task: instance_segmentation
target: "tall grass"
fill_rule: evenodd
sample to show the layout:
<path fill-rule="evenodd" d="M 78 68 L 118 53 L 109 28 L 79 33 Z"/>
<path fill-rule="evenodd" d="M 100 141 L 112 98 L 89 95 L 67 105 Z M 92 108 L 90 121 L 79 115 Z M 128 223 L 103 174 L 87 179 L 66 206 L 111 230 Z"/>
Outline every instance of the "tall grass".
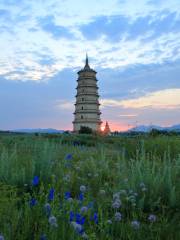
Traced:
<path fill-rule="evenodd" d="M 10 136 L 6 135 L 0 137 L 0 190 L 1 194 L 0 203 L 0 234 L 4 235 L 5 239 L 21 240 L 28 239 L 39 239 L 42 234 L 46 235 L 47 239 L 81 239 L 87 235 L 89 239 L 116 239 L 179 239 L 180 235 L 179 229 L 180 189 L 180 139 L 176 137 L 162 137 L 152 138 L 137 137 L 133 138 L 127 137 L 109 137 L 105 138 L 86 136 L 57 136 L 47 135 L 38 136 L 30 135 Z M 80 214 L 86 218 L 83 226 L 85 233 L 80 235 L 73 227 L 69 218 L 70 211 L 79 213 L 82 206 L 88 206 L 88 211 Z M 48 221 L 49 216 L 45 214 L 44 206 L 48 201 L 51 206 L 51 215 L 56 216 L 58 227 L 53 227 Z M 113 208 L 113 194 L 120 195 L 121 206 L 117 209 Z M 86 186 L 87 190 L 84 194 L 84 200 L 78 200 L 81 185 Z M 56 189 L 53 201 L 48 200 L 49 188 Z M 32 186 L 32 178 L 38 175 L 40 180 L 38 186 Z M 150 214 L 156 215 L 156 221 L 152 222 L 148 220 Z M 115 216 L 116 212 L 121 212 L 122 218 L 119 222 Z M 65 192 L 70 192 L 72 199 L 64 199 Z M 139 221 L 137 229 L 133 226 L 132 221 Z M 31 199 L 36 199 L 35 206 L 30 206 Z M 96 212 L 98 217 L 98 223 L 92 218 Z M 72 159 L 67 160 L 67 154 L 72 154 Z"/>

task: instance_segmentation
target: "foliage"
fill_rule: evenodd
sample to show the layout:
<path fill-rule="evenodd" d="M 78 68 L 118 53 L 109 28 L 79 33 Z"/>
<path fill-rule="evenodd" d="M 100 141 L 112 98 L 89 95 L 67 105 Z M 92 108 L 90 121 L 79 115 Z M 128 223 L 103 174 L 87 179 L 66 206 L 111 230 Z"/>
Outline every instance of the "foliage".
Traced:
<path fill-rule="evenodd" d="M 149 240 L 160 239 L 179 239 L 180 235 L 179 229 L 180 189 L 180 138 L 176 136 L 139 136 L 125 137 L 113 136 L 106 137 L 90 135 L 60 134 L 21 135 L 1 134 L 0 139 L 0 235 L 4 236 L 5 240 L 44 239 L 52 240 L 65 239 L 95 239 L 99 240 L 134 239 L 145 239 Z"/>
<path fill-rule="evenodd" d="M 79 131 L 80 134 L 92 134 L 93 130 L 92 132 L 92 129 L 86 126 L 81 126 L 80 130 Z"/>

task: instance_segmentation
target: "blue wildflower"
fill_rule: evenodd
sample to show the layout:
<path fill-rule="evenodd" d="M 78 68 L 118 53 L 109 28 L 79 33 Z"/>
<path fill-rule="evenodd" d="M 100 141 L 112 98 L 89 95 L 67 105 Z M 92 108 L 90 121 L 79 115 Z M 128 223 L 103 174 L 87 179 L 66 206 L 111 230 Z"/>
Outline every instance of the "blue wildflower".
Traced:
<path fill-rule="evenodd" d="M 43 233 L 40 237 L 40 240 L 47 240 L 47 236 L 44 234 Z"/>
<path fill-rule="evenodd" d="M 33 186 L 37 186 L 39 183 L 39 177 L 38 176 L 34 176 L 33 181 L 32 179 L 32 184 Z"/>
<path fill-rule="evenodd" d="M 51 205 L 48 203 L 47 202 L 44 206 L 44 209 L 47 216 L 49 217 L 51 213 Z"/>
<path fill-rule="evenodd" d="M 135 229 L 137 229 L 135 230 L 139 229 L 140 225 L 140 222 L 136 220 L 135 220 L 131 222 L 131 226 Z"/>
<path fill-rule="evenodd" d="M 156 215 L 152 214 L 150 214 L 148 218 L 148 220 L 152 223 L 156 221 L 157 219 Z"/>
<path fill-rule="evenodd" d="M 118 222 L 121 221 L 122 217 L 122 214 L 120 212 L 116 212 L 114 218 L 116 219 L 114 220 Z"/>
<path fill-rule="evenodd" d="M 85 217 L 80 215 L 80 214 L 77 213 L 75 217 L 76 217 L 76 223 L 83 225 L 85 222 Z"/>
<path fill-rule="evenodd" d="M 3 236 L 3 235 L 0 234 L 0 240 L 5 240 Z"/>
<path fill-rule="evenodd" d="M 78 197 L 79 200 L 82 201 L 83 201 L 84 197 L 83 193 L 80 193 Z"/>
<path fill-rule="evenodd" d="M 95 224 L 98 224 L 98 214 L 97 213 L 93 213 L 95 214 L 89 219 L 93 221 L 94 221 Z"/>
<path fill-rule="evenodd" d="M 48 199 L 51 201 L 54 199 L 54 195 L 55 191 L 54 188 L 51 188 L 49 191 Z"/>
<path fill-rule="evenodd" d="M 30 207 L 32 207 L 36 205 L 37 204 L 37 200 L 34 198 L 32 198 L 29 202 Z"/>
<path fill-rule="evenodd" d="M 83 234 L 84 230 L 82 225 L 78 223 L 73 221 L 72 223 L 71 221 L 71 224 L 76 232 L 80 234 Z"/>
<path fill-rule="evenodd" d="M 82 206 L 80 210 L 81 214 L 83 213 L 87 213 L 88 209 L 88 207 L 87 206 L 83 206 L 83 208 Z"/>
<path fill-rule="evenodd" d="M 80 142 L 78 141 L 73 141 L 73 145 L 75 146 L 79 146 L 80 144 Z"/>
<path fill-rule="evenodd" d="M 70 198 L 71 198 L 71 193 L 69 192 L 65 192 L 64 196 L 66 201 L 67 200 Z"/>
<path fill-rule="evenodd" d="M 72 154 L 67 154 L 65 158 L 67 160 L 72 160 Z"/>
<path fill-rule="evenodd" d="M 71 211 L 70 210 L 69 219 L 70 222 L 74 220 L 75 214 Z"/>

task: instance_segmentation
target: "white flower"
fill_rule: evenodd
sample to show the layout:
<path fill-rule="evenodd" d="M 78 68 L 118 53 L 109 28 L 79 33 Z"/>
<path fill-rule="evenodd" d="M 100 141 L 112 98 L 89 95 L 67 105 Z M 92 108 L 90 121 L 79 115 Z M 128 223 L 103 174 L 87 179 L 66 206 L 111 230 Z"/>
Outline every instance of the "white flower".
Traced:
<path fill-rule="evenodd" d="M 82 193 L 86 192 L 86 186 L 82 185 L 80 186 L 80 190 Z"/>
<path fill-rule="evenodd" d="M 56 217 L 54 216 L 50 216 L 48 220 L 50 225 L 54 227 L 57 227 L 58 226 Z"/>

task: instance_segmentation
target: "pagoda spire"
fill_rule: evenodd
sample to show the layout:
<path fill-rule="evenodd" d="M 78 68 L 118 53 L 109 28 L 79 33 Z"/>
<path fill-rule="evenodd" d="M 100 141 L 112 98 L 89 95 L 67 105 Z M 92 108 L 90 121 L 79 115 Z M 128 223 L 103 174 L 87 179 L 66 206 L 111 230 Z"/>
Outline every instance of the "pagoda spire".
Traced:
<path fill-rule="evenodd" d="M 84 69 L 90 69 L 88 57 L 88 54 L 86 52 L 86 58 L 85 65 Z"/>

